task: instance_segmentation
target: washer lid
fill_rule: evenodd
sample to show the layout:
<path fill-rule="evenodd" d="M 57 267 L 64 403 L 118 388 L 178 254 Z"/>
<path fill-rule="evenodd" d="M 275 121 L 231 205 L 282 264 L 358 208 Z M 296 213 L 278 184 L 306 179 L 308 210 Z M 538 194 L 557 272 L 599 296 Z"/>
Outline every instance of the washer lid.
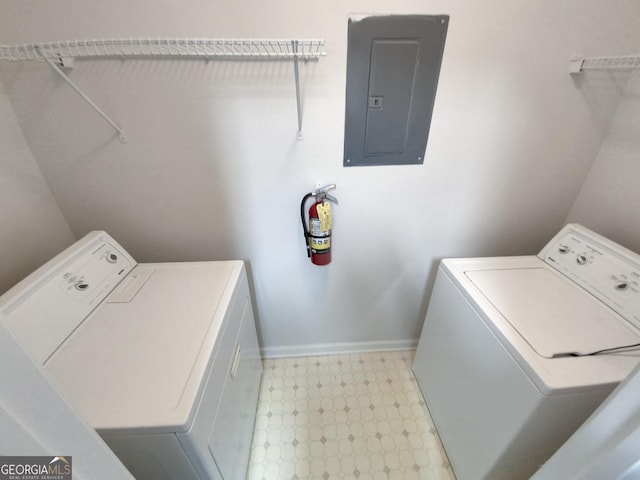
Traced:
<path fill-rule="evenodd" d="M 542 268 L 506 269 L 499 269 L 468 271 L 465 274 L 529 345 L 540 355 L 547 358 L 566 356 L 575 353 L 586 354 L 608 348 L 613 348 L 640 342 L 640 337 L 615 313 L 581 288 L 566 280 L 554 271 Z"/>

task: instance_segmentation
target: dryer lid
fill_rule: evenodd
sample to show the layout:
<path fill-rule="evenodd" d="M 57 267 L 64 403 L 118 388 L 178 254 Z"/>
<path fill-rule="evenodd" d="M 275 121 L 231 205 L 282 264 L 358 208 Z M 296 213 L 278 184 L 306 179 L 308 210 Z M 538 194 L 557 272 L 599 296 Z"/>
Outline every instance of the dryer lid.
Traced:
<path fill-rule="evenodd" d="M 43 366 L 91 426 L 103 433 L 132 431 L 150 433 L 185 431 L 190 429 L 212 362 L 217 350 L 231 302 L 243 268 L 240 261 L 139 264 L 132 273 L 146 280 L 136 295 L 124 302 L 131 284 L 125 282 L 86 320 Z"/>
<path fill-rule="evenodd" d="M 584 290 L 547 267 L 517 269 L 499 269 L 468 271 L 464 273 L 487 299 L 514 328 L 525 341 L 541 356 L 551 358 L 569 355 L 574 353 L 585 354 L 608 348 L 613 348 L 640 342 L 640 337 L 613 311 Z"/>

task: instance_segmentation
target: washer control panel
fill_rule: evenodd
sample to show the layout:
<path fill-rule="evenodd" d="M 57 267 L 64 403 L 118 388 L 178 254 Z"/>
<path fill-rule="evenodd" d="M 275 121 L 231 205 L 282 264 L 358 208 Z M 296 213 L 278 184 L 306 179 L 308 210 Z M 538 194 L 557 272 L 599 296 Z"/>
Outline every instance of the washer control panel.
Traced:
<path fill-rule="evenodd" d="M 621 246 L 579 225 L 569 224 L 551 240 L 538 256 L 555 269 L 585 289 L 623 317 L 640 331 L 640 256 Z"/>

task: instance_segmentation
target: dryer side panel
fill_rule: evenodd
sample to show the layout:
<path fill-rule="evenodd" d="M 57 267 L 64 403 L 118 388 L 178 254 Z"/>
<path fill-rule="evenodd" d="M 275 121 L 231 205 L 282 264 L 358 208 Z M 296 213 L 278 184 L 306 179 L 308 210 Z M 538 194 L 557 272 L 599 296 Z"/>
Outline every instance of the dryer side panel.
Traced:
<path fill-rule="evenodd" d="M 131 435 L 102 435 L 103 439 L 137 480 L 204 480 L 199 476 L 174 434 L 133 434 Z M 223 480 L 219 477 L 207 477 L 211 480 Z"/>

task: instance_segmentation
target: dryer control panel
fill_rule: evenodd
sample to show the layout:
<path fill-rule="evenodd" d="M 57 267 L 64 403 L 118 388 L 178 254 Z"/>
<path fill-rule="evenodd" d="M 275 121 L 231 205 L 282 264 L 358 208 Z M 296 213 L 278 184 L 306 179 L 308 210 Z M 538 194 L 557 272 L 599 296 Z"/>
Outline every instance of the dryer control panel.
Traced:
<path fill-rule="evenodd" d="M 127 275 L 136 265 L 135 260 L 114 240 L 106 232 L 96 231 L 87 235 L 41 267 L 0 297 L 0 309 L 7 317 L 5 325 L 35 361 L 43 365 L 51 355 L 74 331 Z"/>
<path fill-rule="evenodd" d="M 562 229 L 537 256 L 548 264 L 596 297 L 628 321 L 635 328 L 640 330 L 640 255 L 637 254 L 586 228 L 576 224 L 569 224 Z"/>

